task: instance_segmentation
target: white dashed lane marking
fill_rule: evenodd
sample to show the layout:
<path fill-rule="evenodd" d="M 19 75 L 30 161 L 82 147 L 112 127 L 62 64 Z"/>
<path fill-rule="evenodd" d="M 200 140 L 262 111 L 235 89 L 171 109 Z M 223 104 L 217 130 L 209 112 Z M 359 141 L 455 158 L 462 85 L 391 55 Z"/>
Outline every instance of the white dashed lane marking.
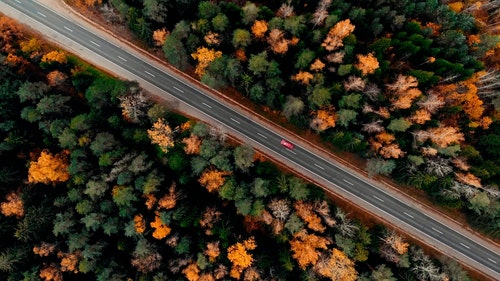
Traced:
<path fill-rule="evenodd" d="M 381 202 L 384 202 L 384 200 L 374 195 L 373 196 L 373 197 Z"/>
<path fill-rule="evenodd" d="M 66 26 L 64 26 L 64 29 L 69 30 L 67 31 L 73 32 L 73 30 Z"/>
<path fill-rule="evenodd" d="M 240 122 L 239 121 L 234 119 L 235 118 L 230 118 L 232 121 L 238 124 L 240 124 Z"/>
<path fill-rule="evenodd" d="M 38 11 L 37 10 L 37 14 L 38 14 L 43 17 L 46 18 L 46 17 L 47 16 L 42 13 Z"/>
<path fill-rule="evenodd" d="M 343 181 L 352 186 L 355 185 L 353 183 L 345 179 L 343 179 Z"/>
<path fill-rule="evenodd" d="M 211 108 L 213 107 L 203 102 L 202 103 L 202 104 L 209 108 Z"/>
<path fill-rule="evenodd" d="M 145 73 L 153 77 L 155 77 L 155 75 L 147 71 L 144 71 Z"/>
<path fill-rule="evenodd" d="M 406 212 L 403 212 L 405 215 L 411 218 L 415 218 L 414 217 Z"/>
<path fill-rule="evenodd" d="M 438 233 L 441 234 L 443 234 L 443 232 L 442 232 L 437 229 L 433 227 L 432 226 L 432 230 L 433 230 Z"/>
<path fill-rule="evenodd" d="M 264 135 L 260 133 L 257 133 L 258 135 L 265 139 L 266 139 L 268 138 Z"/>
<path fill-rule="evenodd" d="M 91 41 L 89 42 L 98 47 L 101 47 L 99 44 L 93 41 Z"/>
<path fill-rule="evenodd" d="M 315 166 L 323 170 L 325 169 L 321 166 L 317 164 L 314 164 Z"/>
<path fill-rule="evenodd" d="M 182 93 L 184 92 L 180 89 L 174 86 L 173 87 L 173 88 Z"/>
<path fill-rule="evenodd" d="M 125 62 L 128 61 L 126 59 L 120 56 L 117 56 L 118 58 Z"/>

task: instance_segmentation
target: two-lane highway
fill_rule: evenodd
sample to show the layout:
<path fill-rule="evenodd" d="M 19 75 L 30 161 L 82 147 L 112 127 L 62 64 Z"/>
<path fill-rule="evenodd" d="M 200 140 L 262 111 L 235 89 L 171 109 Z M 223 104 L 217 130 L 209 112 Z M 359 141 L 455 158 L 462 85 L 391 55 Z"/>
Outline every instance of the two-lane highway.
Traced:
<path fill-rule="evenodd" d="M 257 123 L 253 119 L 239 113 L 231 105 L 215 99 L 201 88 L 181 78 L 173 76 L 170 72 L 155 64 L 149 62 L 148 58 L 127 51 L 117 44 L 113 44 L 86 29 L 82 26 L 63 17 L 37 2 L 30 0 L 0 0 L 0 6 L 7 5 L 42 25 L 46 26 L 73 44 L 95 53 L 108 63 L 122 69 L 158 88 L 158 92 L 163 92 L 175 97 L 183 103 L 197 110 L 243 136 L 253 145 L 258 147 L 275 158 L 284 159 L 283 164 L 306 173 L 317 182 L 324 183 L 325 187 L 344 196 L 346 194 L 362 207 L 377 214 L 400 228 L 406 229 L 413 236 L 429 243 L 445 254 L 456 258 L 496 280 L 500 280 L 500 259 L 498 248 L 476 237 L 471 240 L 471 234 L 460 229 L 452 229 L 441 223 L 442 219 L 437 219 L 412 203 L 406 202 L 388 193 L 368 179 L 342 166 L 331 159 L 325 159 L 316 154 L 312 153 L 313 149 L 298 145 L 293 150 L 287 149 L 280 145 L 281 136 L 266 125 Z M 290 140 L 297 143 L 299 138 L 292 138 Z"/>

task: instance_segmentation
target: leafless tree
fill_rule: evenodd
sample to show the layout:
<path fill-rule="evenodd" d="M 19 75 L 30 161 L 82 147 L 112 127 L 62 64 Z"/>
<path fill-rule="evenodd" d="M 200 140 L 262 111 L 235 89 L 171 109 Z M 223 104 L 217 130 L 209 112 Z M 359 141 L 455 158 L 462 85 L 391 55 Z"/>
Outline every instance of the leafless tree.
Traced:
<path fill-rule="evenodd" d="M 294 8 L 290 4 L 291 1 L 288 1 L 288 3 L 283 3 L 280 7 L 277 12 L 277 16 L 282 18 L 286 18 L 290 17 L 294 15 Z"/>
<path fill-rule="evenodd" d="M 418 102 L 418 104 L 421 108 L 425 109 L 431 113 L 434 113 L 445 104 L 445 102 L 439 98 L 439 96 L 435 93 L 431 92 L 427 97 L 425 100 L 422 100 Z"/>
<path fill-rule="evenodd" d="M 382 120 L 377 120 L 369 123 L 364 124 L 361 130 L 365 132 L 370 134 L 379 133 L 383 131 L 384 131 L 384 127 L 382 125 Z"/>
<path fill-rule="evenodd" d="M 435 175 L 439 177 L 443 177 L 453 172 L 453 168 L 450 164 L 450 160 L 440 157 L 434 157 L 432 158 L 427 158 L 425 164 L 425 170 L 427 173 Z"/>
<path fill-rule="evenodd" d="M 343 84 L 346 91 L 363 91 L 366 85 L 366 82 L 362 78 L 355 76 L 352 75 L 348 77 L 348 78 Z"/>
<path fill-rule="evenodd" d="M 271 200 L 269 204 L 267 205 L 268 207 L 271 211 L 274 217 L 278 219 L 278 220 L 285 221 L 288 217 L 291 211 L 290 204 L 289 200 L 283 199 L 276 199 L 276 198 Z"/>
<path fill-rule="evenodd" d="M 313 23 L 314 27 L 323 25 L 325 20 L 328 16 L 328 9 L 330 6 L 332 1 L 330 0 L 323 0 L 319 1 L 318 5 L 311 19 L 311 23 Z"/>
<path fill-rule="evenodd" d="M 378 98 L 381 92 L 381 89 L 374 83 L 367 83 L 364 88 L 363 93 L 372 101 L 376 101 Z"/>

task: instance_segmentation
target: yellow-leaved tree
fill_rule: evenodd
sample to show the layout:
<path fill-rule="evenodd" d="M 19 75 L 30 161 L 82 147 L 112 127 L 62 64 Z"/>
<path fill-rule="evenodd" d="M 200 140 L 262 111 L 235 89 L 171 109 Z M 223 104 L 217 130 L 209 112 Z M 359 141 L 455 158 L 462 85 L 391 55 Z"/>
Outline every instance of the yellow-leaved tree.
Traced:
<path fill-rule="evenodd" d="M 251 266 L 253 262 L 253 258 L 252 254 L 248 253 L 248 250 L 252 250 L 256 248 L 256 244 L 254 239 L 255 238 L 251 237 L 246 240 L 242 242 L 239 242 L 229 247 L 227 257 L 231 261 L 233 265 L 230 272 L 230 276 L 236 279 L 239 279 L 243 270 Z"/>
<path fill-rule="evenodd" d="M 174 146 L 174 140 L 173 135 L 174 131 L 170 127 L 168 123 L 162 118 L 160 118 L 154 123 L 152 128 L 147 130 L 148 135 L 152 143 L 158 144 L 161 150 L 166 153 L 168 149 Z"/>
<path fill-rule="evenodd" d="M 43 55 L 42 60 L 42 62 L 51 63 L 56 62 L 62 64 L 67 62 L 67 58 L 66 53 L 62 51 L 55 50 Z"/>
<path fill-rule="evenodd" d="M 47 151 L 42 151 L 40 155 L 36 161 L 31 161 L 29 165 L 28 176 L 28 183 L 42 183 L 47 184 L 51 183 L 54 184 L 64 182 L 69 179 L 68 164 L 68 159 L 67 159 L 69 152 L 65 150 L 60 153 L 56 154 L 52 154 Z"/>
<path fill-rule="evenodd" d="M 220 51 L 216 51 L 213 49 L 209 49 L 205 47 L 199 47 L 196 52 L 191 54 L 192 58 L 198 61 L 198 64 L 195 70 L 195 73 L 199 75 L 201 77 L 204 73 L 207 66 L 214 60 L 222 56 L 222 52 Z"/>

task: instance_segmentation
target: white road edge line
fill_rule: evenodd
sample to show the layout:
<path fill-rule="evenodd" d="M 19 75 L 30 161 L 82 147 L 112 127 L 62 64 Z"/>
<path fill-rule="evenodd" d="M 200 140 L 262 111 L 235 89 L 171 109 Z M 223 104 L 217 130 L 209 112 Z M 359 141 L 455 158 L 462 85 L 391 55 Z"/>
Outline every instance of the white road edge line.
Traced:
<path fill-rule="evenodd" d="M 490 258 L 487 258 L 488 260 L 496 264 L 497 264 L 497 262 Z"/>
<path fill-rule="evenodd" d="M 125 61 L 128 61 L 124 58 L 120 56 L 116 56 L 123 61 L 127 62 Z"/>
<path fill-rule="evenodd" d="M 37 14 L 38 14 L 43 17 L 46 18 L 46 17 L 47 16 L 42 13 L 38 11 L 37 10 Z"/>
<path fill-rule="evenodd" d="M 73 32 L 73 30 L 66 26 L 64 26 L 64 29 L 69 30 L 67 31 Z"/>
<path fill-rule="evenodd" d="M 182 93 L 184 93 L 184 91 L 180 89 L 175 86 L 173 86 L 173 88 Z"/>
<path fill-rule="evenodd" d="M 90 43 L 91 43 L 96 46 L 99 47 L 101 47 L 99 44 L 91 40 L 90 39 Z"/>
<path fill-rule="evenodd" d="M 144 71 L 145 73 L 153 77 L 157 77 L 155 75 L 147 71 Z"/>
<path fill-rule="evenodd" d="M 325 169 L 325 168 L 317 164 L 314 164 L 315 166 L 323 170 Z"/>
<path fill-rule="evenodd" d="M 240 122 L 239 121 L 234 119 L 235 118 L 230 118 L 232 121 L 238 124 L 240 124 Z"/>
<path fill-rule="evenodd" d="M 204 102 L 202 102 L 202 104 L 209 108 L 211 108 L 213 107 L 208 104 Z"/>
<path fill-rule="evenodd" d="M 463 243 L 461 243 L 459 244 L 468 249 L 469 249 L 471 248 Z"/>
<path fill-rule="evenodd" d="M 373 197 L 381 202 L 383 202 L 385 201 L 377 196 L 373 195 Z"/>
<path fill-rule="evenodd" d="M 438 233 L 441 234 L 443 234 L 443 232 L 442 232 L 437 229 L 433 227 L 432 226 L 432 230 L 433 230 Z"/>
<path fill-rule="evenodd" d="M 352 186 L 355 185 L 353 183 L 345 179 L 343 179 L 343 181 Z"/>
<path fill-rule="evenodd" d="M 415 218 L 414 217 L 406 212 L 403 212 L 405 215 L 411 218 Z"/>
<path fill-rule="evenodd" d="M 268 138 L 264 135 L 260 133 L 257 133 L 258 135 L 265 139 L 266 139 Z"/>

